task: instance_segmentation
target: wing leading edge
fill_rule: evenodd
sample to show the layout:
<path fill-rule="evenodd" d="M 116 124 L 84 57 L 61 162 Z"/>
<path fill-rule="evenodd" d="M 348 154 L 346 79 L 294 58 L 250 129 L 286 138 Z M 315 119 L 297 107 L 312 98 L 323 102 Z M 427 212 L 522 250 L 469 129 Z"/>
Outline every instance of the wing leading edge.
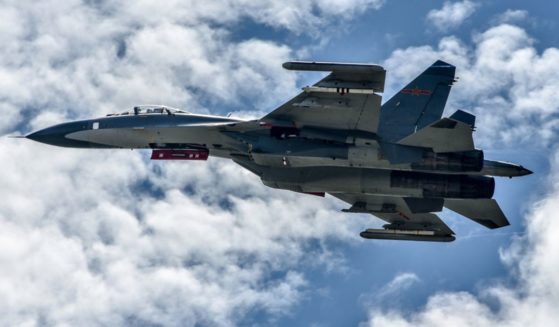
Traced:
<path fill-rule="evenodd" d="M 358 130 L 373 133 L 377 132 L 380 112 L 381 96 L 374 92 L 383 92 L 386 71 L 380 66 L 367 64 L 348 64 L 309 62 L 288 62 L 283 65 L 286 69 L 295 70 L 318 71 L 330 71 L 330 74 L 312 86 L 303 88 L 303 92 L 264 117 L 260 120 L 272 124 L 286 125 L 286 123 L 298 128 L 305 127 L 315 127 L 342 130 Z"/>

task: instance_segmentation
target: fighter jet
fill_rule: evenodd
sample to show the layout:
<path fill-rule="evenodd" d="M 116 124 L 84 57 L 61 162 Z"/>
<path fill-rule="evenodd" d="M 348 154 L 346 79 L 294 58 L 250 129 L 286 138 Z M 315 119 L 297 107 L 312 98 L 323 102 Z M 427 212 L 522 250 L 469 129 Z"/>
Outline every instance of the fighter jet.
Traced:
<path fill-rule="evenodd" d="M 151 160 L 206 160 L 210 155 L 230 159 L 260 177 L 263 183 L 269 187 L 322 196 L 329 194 L 348 203 L 349 207 L 343 212 L 371 214 L 387 222 L 381 229 L 368 229 L 359 234 L 364 238 L 447 242 L 455 240 L 454 232 L 435 214 L 447 208 L 491 229 L 507 226 L 509 222 L 494 198 L 495 176 L 517 177 L 533 173 L 520 165 L 485 159 L 483 151 L 474 147 L 475 116 L 459 109 L 448 117 L 442 115 L 451 88 L 455 81 L 455 66 L 438 60 L 381 106 L 386 72 L 380 65 L 319 62 L 285 62 L 282 67 L 289 70 L 329 72 L 326 76 L 315 84 L 303 88 L 301 93 L 260 119 L 244 120 L 227 117 L 194 114 L 164 106 L 136 106 L 132 110 L 99 118 L 64 123 L 29 134 L 25 138 L 57 146 L 80 148 L 107 148 L 152 149 Z"/>

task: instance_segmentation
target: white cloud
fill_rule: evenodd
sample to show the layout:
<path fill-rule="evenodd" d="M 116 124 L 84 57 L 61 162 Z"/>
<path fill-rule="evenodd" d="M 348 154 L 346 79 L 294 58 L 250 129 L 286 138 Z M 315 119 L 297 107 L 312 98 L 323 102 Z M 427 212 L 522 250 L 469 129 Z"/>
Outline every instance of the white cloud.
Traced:
<path fill-rule="evenodd" d="M 209 2 L 205 1 L 186 1 L 173 0 L 162 4 L 151 1 L 134 1 L 135 6 L 131 6 L 127 1 L 123 1 L 116 5 L 110 3 L 102 5 L 108 9 L 117 10 L 130 15 L 134 20 L 144 20 L 149 24 L 159 21 L 159 17 L 164 17 L 174 20 L 179 20 L 189 25 L 209 22 L 223 24 L 231 24 L 237 22 L 241 19 L 248 18 L 260 23 L 276 28 L 284 28 L 296 33 L 317 32 L 317 28 L 326 26 L 333 21 L 329 19 L 335 17 L 344 19 L 371 9 L 379 9 L 383 4 L 385 0 L 344 0 L 340 1 L 326 0 L 311 0 L 303 1 L 289 0 L 280 2 L 240 0 L 233 1 L 227 0 Z"/>
<path fill-rule="evenodd" d="M 215 158 L 203 163 L 150 163 L 142 151 L 109 151 L 54 148 L 26 140 L 0 138 L 0 169 L 6 173 L 0 179 L 0 276 L 0 325 L 206 325 L 229 326 L 242 321 L 248 313 L 264 312 L 269 319 L 288 313 L 300 300 L 308 285 L 302 270 L 314 264 L 336 273 L 344 270 L 334 265 L 343 263 L 337 252 L 322 245 L 327 239 L 355 240 L 359 217 L 342 221 L 334 200 L 268 189 L 253 175 L 230 162 Z M 121 111 L 139 103 L 161 103 L 197 112 L 211 111 L 206 107 L 239 107 L 247 98 L 256 108 L 241 108 L 245 114 L 259 115 L 296 92 L 296 76 L 282 69 L 280 64 L 301 50 L 264 39 L 235 40 L 230 31 L 246 19 L 297 34 L 312 34 L 383 3 L 379 0 L 283 2 L 249 1 L 66 1 L 12 1 L 3 5 L 0 15 L 0 91 L 2 118 L 0 133 L 26 132 L 63 121 Z"/>
<path fill-rule="evenodd" d="M 393 280 L 383 287 L 383 293 L 393 293 L 404 288 L 408 288 L 409 287 L 416 282 L 420 281 L 419 277 L 415 273 L 411 273 L 401 273 L 395 276 Z"/>
<path fill-rule="evenodd" d="M 414 273 L 406 272 L 408 273 L 400 273 L 395 276 L 391 281 L 381 288 L 381 289 L 376 295 L 381 301 L 382 298 L 396 294 L 410 287 L 415 283 L 420 282 L 420 278 Z"/>
<path fill-rule="evenodd" d="M 405 299 L 403 295 L 411 287 L 421 282 L 421 280 L 418 275 L 412 272 L 406 272 L 402 273 L 397 273 L 391 281 L 379 288 L 370 290 L 364 293 L 359 296 L 359 301 L 364 308 L 391 307 L 399 307 Z"/>
<path fill-rule="evenodd" d="M 467 0 L 462 1 L 455 1 L 457 2 L 446 1 L 441 9 L 434 9 L 428 12 L 427 17 L 427 21 L 435 26 L 439 31 L 447 31 L 455 28 L 459 26 L 469 17 L 473 14 L 479 5 L 477 3 Z"/>
<path fill-rule="evenodd" d="M 454 36 L 443 37 L 437 47 L 423 46 L 396 50 L 385 62 L 388 72 L 388 89 L 396 90 L 439 58 L 457 66 L 457 75 L 460 79 L 453 87 L 446 110 L 448 115 L 458 109 L 465 109 L 477 115 L 476 144 L 486 147 L 498 147 L 504 144 L 539 144 L 545 146 L 555 141 L 558 124 L 559 96 L 555 90 L 559 88 L 559 72 L 550 68 L 559 60 L 559 48 L 547 48 L 540 53 L 533 45 L 534 41 L 523 28 L 502 23 L 474 36 L 472 47 Z"/>
<path fill-rule="evenodd" d="M 517 23 L 526 20 L 529 16 L 529 15 L 528 11 L 524 10 L 518 10 L 508 9 L 503 13 L 499 14 L 495 19 L 494 21 L 497 23 L 501 24 L 506 23 Z"/>
<path fill-rule="evenodd" d="M 559 320 L 559 312 L 556 307 L 559 302 L 559 277 L 557 273 L 559 266 L 559 242 L 555 234 L 559 226 L 559 206 L 556 199 L 559 195 L 559 175 L 556 171 L 559 167 L 559 152 L 555 152 L 552 160 L 551 175 L 549 179 L 549 191 L 544 198 L 532 206 L 531 210 L 525 217 L 527 234 L 514 240 L 510 248 L 502 251 L 501 259 L 509 268 L 511 276 L 516 280 L 512 283 L 494 282 L 477 294 L 466 292 L 448 292 L 438 293 L 429 298 L 424 308 L 414 312 L 401 312 L 396 309 L 385 311 L 372 309 L 370 313 L 369 326 L 512 326 L 554 326 Z"/>
<path fill-rule="evenodd" d="M 310 243 L 319 240 L 355 240 L 359 219 L 341 220 L 331 200 L 267 189 L 255 176 L 225 160 L 214 159 L 204 163 L 144 163 L 139 151 L 56 149 L 27 141 L 0 139 L 0 161 L 4 170 L 11 172 L 0 180 L 3 202 L 0 208 L 0 242 L 3 246 L 0 252 L 0 325 L 14 325 L 27 323 L 97 325 L 119 325 L 127 322 L 170 325 L 230 325 L 254 310 L 263 311 L 270 317 L 285 314 L 300 300 L 307 284 L 301 269 L 307 265 L 318 264 L 332 270 L 322 256 L 337 258 L 329 248 L 313 248 Z M 148 182 L 160 187 L 161 196 L 151 195 L 137 185 Z M 40 164 L 32 161 L 40 157 Z"/>

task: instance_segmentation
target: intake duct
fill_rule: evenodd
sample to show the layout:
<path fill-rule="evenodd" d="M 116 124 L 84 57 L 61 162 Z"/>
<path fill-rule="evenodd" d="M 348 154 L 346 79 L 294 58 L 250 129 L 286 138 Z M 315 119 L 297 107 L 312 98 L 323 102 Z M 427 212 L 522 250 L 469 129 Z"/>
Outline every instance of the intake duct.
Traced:
<path fill-rule="evenodd" d="M 492 198 L 495 186 L 494 178 L 483 176 L 453 175 L 423 173 L 403 171 L 391 171 L 391 187 L 412 189 L 421 188 L 423 191 L 423 196 L 427 198 Z"/>
<path fill-rule="evenodd" d="M 484 161 L 484 156 L 483 151 L 479 150 L 471 150 L 473 151 L 446 153 L 425 152 L 420 163 L 412 163 L 411 168 L 415 170 L 447 171 L 452 172 L 478 172 L 482 170 Z"/>

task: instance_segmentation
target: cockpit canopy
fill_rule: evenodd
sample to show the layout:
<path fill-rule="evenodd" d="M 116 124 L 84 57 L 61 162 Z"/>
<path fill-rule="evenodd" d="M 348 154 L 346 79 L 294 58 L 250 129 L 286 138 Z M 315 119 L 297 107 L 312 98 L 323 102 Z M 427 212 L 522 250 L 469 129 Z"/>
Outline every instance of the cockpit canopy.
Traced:
<path fill-rule="evenodd" d="M 114 116 L 135 115 L 159 115 L 163 114 L 167 115 L 184 114 L 188 114 L 188 112 L 184 111 L 178 109 L 160 105 L 142 105 L 136 106 L 131 111 L 127 111 L 122 113 L 108 114 L 107 116 Z"/>

